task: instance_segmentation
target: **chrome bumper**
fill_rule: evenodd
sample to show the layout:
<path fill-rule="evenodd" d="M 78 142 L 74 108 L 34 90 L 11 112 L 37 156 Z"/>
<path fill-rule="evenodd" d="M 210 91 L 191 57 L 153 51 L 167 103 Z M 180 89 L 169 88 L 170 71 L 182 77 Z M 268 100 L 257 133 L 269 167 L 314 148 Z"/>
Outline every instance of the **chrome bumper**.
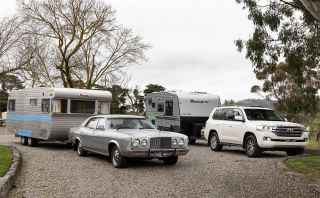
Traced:
<path fill-rule="evenodd" d="M 163 158 L 167 157 L 176 156 L 186 155 L 189 151 L 189 149 L 151 149 L 147 150 L 130 150 L 122 153 L 123 156 L 131 158 L 144 158 L 148 159 L 157 158 Z"/>

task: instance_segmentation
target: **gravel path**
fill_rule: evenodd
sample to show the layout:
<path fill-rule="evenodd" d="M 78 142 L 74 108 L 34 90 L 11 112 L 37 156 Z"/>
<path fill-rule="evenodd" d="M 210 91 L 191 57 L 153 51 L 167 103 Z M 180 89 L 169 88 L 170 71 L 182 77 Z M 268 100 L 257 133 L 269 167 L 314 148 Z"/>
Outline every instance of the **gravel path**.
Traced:
<path fill-rule="evenodd" d="M 312 198 L 320 198 L 320 192 L 316 193 L 315 188 L 307 183 L 304 179 L 284 172 L 277 167 L 277 163 L 285 157 L 285 153 L 268 153 L 257 159 L 248 159 L 242 151 L 232 148 L 219 153 L 211 152 L 207 146 L 203 145 L 192 146 L 190 152 L 187 156 L 180 158 L 176 166 L 165 166 L 156 161 L 135 161 L 130 163 L 128 169 L 114 169 L 111 164 L 104 157 L 96 155 L 91 155 L 87 157 L 79 157 L 71 150 L 60 144 L 44 144 L 34 148 L 19 145 L 18 140 L 10 136 L 0 134 L 0 143 L 11 143 L 16 145 L 23 155 L 23 166 L 17 182 L 9 197 L 26 198 L 66 197 L 70 198 L 131 197 L 203 197 L 218 198 L 261 197 Z"/>

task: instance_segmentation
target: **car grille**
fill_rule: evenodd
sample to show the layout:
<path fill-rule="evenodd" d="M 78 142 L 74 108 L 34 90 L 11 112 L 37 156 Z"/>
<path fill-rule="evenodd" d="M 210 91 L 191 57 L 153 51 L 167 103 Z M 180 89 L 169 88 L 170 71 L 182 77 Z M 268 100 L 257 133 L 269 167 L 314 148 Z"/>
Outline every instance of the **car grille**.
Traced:
<path fill-rule="evenodd" d="M 299 127 L 280 126 L 277 127 L 272 130 L 277 136 L 284 137 L 301 137 L 304 130 L 303 128 Z"/>
<path fill-rule="evenodd" d="M 150 141 L 150 148 L 153 149 L 166 149 L 171 148 L 172 142 L 170 141 L 172 141 L 170 137 L 160 137 L 158 138 L 151 138 Z"/>

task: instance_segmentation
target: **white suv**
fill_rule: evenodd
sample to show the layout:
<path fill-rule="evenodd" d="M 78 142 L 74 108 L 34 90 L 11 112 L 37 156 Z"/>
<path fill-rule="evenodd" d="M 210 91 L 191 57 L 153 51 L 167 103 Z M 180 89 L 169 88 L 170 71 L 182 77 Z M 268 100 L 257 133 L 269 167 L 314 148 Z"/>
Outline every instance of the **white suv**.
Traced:
<path fill-rule="evenodd" d="M 238 145 L 243 147 L 249 157 L 257 157 L 262 151 L 271 150 L 275 150 L 286 151 L 288 155 L 295 155 L 303 153 L 308 140 L 308 133 L 303 125 L 290 122 L 288 122 L 281 116 L 271 109 L 256 107 L 234 107 L 220 107 L 213 109 L 206 124 L 204 131 L 204 135 L 212 151 L 220 151 L 224 145 Z"/>

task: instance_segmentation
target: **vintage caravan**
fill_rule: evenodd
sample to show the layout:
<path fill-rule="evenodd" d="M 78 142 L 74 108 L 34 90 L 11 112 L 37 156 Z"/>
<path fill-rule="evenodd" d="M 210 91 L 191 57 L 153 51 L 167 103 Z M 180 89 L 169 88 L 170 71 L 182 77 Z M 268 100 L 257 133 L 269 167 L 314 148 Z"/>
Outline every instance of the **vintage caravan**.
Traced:
<path fill-rule="evenodd" d="M 196 139 L 201 137 L 201 130 L 204 126 L 212 109 L 215 107 L 221 106 L 220 97 L 218 96 L 203 92 L 194 92 L 172 91 L 166 92 L 156 92 L 148 94 L 145 96 L 146 113 L 147 118 L 160 130 L 179 132 L 188 135 L 190 143 L 194 143 Z"/>
<path fill-rule="evenodd" d="M 100 114 L 110 114 L 110 106 L 112 97 L 110 92 L 106 91 L 65 88 L 47 88 L 41 87 L 39 88 L 30 88 L 12 91 L 9 95 L 8 102 L 7 125 L 7 129 L 18 137 L 21 137 L 21 143 L 24 144 L 34 145 L 40 140 L 68 141 L 68 137 L 69 129 L 80 124 L 91 115 Z"/>

